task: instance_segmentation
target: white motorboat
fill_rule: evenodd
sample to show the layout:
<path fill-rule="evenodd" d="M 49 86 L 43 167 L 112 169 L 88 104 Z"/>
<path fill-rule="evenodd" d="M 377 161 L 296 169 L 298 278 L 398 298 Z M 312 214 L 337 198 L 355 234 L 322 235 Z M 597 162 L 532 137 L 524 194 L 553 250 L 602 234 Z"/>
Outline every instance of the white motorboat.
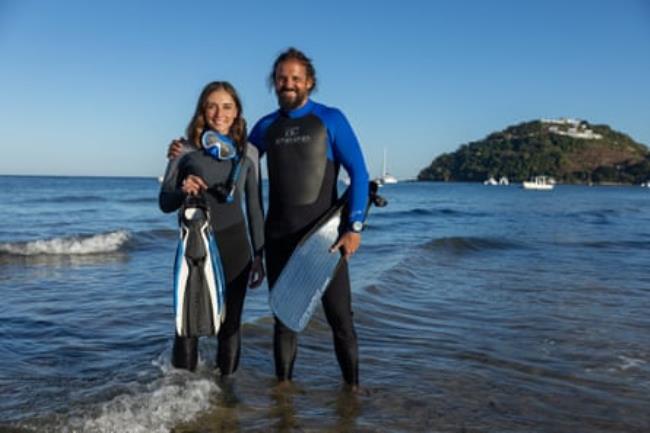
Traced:
<path fill-rule="evenodd" d="M 493 186 L 500 185 L 509 185 L 509 181 L 507 177 L 504 176 L 500 177 L 498 181 L 493 177 L 492 176 L 487 179 L 488 180 L 483 181 L 484 186 L 485 185 L 495 185 Z"/>
<path fill-rule="evenodd" d="M 494 177 L 489 177 L 487 180 L 483 181 L 483 184 L 486 185 L 498 185 L 498 183 L 495 179 Z"/>
<path fill-rule="evenodd" d="M 552 190 L 555 183 L 553 179 L 546 176 L 535 176 L 532 180 L 523 182 L 521 186 L 525 189 L 534 190 Z"/>

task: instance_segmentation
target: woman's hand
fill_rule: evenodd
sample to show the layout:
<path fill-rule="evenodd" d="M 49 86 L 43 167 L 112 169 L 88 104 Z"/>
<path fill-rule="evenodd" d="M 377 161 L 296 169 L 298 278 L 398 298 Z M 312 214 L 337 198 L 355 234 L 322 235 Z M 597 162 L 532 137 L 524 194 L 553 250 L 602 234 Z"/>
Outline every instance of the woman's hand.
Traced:
<path fill-rule="evenodd" d="M 208 187 L 204 180 L 200 177 L 195 175 L 188 175 L 183 181 L 181 190 L 186 194 L 190 195 L 195 196 L 203 191 L 207 190 Z"/>
<path fill-rule="evenodd" d="M 168 149 L 167 155 L 168 159 L 175 159 L 181 155 L 183 147 L 183 144 L 184 138 L 180 137 L 179 138 L 172 140 L 172 141 L 169 146 Z"/>
<path fill-rule="evenodd" d="M 265 273 L 264 266 L 262 260 L 262 255 L 258 255 L 254 258 L 249 275 L 249 287 L 253 289 L 259 287 L 263 281 L 265 277 Z"/>

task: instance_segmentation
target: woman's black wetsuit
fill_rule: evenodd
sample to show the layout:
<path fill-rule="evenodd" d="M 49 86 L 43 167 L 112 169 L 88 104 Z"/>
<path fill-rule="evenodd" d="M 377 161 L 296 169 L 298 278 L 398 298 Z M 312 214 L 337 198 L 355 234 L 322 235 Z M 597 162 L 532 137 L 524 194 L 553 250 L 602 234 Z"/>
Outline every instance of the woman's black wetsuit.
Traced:
<path fill-rule="evenodd" d="M 263 216 L 259 178 L 259 160 L 257 150 L 252 146 L 247 146 L 246 156 L 242 159 L 240 175 L 236 183 L 236 188 L 233 203 L 227 203 L 219 198 L 212 188 L 226 183 L 235 164 L 234 160 L 220 161 L 203 152 L 186 146 L 184 155 L 169 162 L 159 197 L 159 204 L 162 212 L 171 212 L 180 208 L 186 196 L 181 189 L 181 183 L 189 175 L 197 175 L 204 179 L 209 187 L 206 198 L 212 217 L 211 223 L 221 256 L 226 282 L 226 316 L 218 334 L 217 364 L 222 375 L 232 374 L 237 370 L 241 348 L 240 323 L 251 263 L 251 247 L 255 255 L 261 254 L 264 242 Z M 175 367 L 194 370 L 197 364 L 198 350 L 198 338 L 188 338 L 175 335 L 172 363 Z M 244 202 L 248 220 L 247 225 L 241 202 Z"/>

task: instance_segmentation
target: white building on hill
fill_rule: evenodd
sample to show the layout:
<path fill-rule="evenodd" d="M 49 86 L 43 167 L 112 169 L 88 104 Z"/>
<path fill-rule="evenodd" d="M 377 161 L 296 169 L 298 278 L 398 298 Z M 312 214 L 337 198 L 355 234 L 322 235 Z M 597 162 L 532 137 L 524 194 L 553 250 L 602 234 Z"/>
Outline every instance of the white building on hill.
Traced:
<path fill-rule="evenodd" d="M 597 140 L 602 139 L 602 135 L 594 132 L 587 127 L 587 123 L 578 119 L 566 118 L 562 118 L 558 119 L 541 119 L 542 124 L 550 124 L 547 131 L 559 135 L 569 136 L 573 138 Z"/>

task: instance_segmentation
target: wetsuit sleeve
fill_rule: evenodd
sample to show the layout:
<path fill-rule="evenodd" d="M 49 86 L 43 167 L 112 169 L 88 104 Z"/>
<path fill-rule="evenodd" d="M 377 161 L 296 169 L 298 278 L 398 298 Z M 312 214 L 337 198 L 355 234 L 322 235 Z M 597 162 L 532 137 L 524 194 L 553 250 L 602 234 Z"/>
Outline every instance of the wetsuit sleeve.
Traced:
<path fill-rule="evenodd" d="M 249 142 L 257 148 L 258 152 L 258 161 L 262 157 L 266 150 L 266 147 L 263 139 L 264 131 L 263 133 L 265 120 L 263 119 L 255 124 L 248 137 Z"/>
<path fill-rule="evenodd" d="M 332 109 L 328 124 L 333 154 L 336 161 L 340 162 L 349 175 L 351 181 L 350 186 L 350 206 L 349 223 L 356 221 L 364 221 L 365 217 L 365 211 L 368 199 L 369 189 L 368 185 L 369 177 L 361 148 L 352 128 L 342 112 L 336 109 Z"/>
<path fill-rule="evenodd" d="M 176 158 L 169 161 L 161 187 L 159 195 L 159 207 L 163 212 L 168 213 L 175 211 L 181 206 L 185 198 L 185 195 L 180 188 L 180 184 L 182 180 L 181 175 L 184 158 L 191 150 L 189 147 L 184 147 L 181 155 Z"/>
<path fill-rule="evenodd" d="M 250 164 L 246 173 L 245 190 L 246 208 L 250 237 L 255 255 L 261 254 L 264 244 L 264 219 L 262 202 L 260 169 L 258 153 L 256 147 L 248 146 L 247 157 Z"/>
<path fill-rule="evenodd" d="M 248 137 L 248 141 L 254 145 L 257 149 L 259 153 L 258 159 L 261 159 L 267 150 L 268 144 L 265 139 L 266 133 L 270 125 L 276 120 L 279 115 L 279 110 L 264 117 L 257 122 L 251 131 Z"/>

